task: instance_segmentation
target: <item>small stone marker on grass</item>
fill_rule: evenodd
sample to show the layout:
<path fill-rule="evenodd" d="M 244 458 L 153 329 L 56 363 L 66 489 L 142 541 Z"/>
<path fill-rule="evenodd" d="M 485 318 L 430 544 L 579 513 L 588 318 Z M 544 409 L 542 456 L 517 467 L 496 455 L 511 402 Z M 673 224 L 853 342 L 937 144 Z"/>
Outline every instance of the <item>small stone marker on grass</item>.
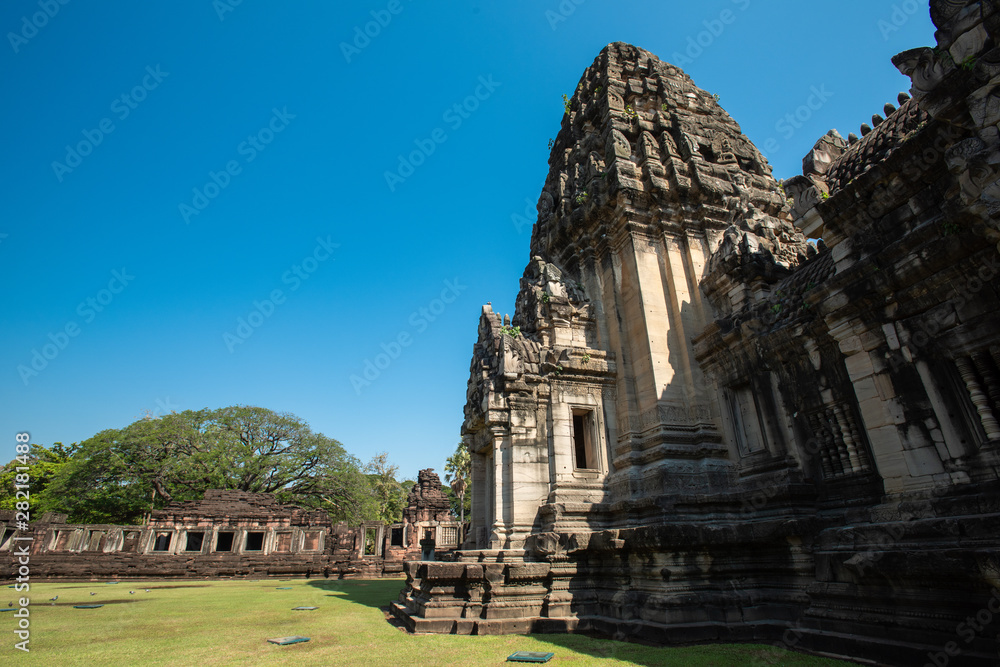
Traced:
<path fill-rule="evenodd" d="M 315 606 L 300 606 L 298 607 L 292 608 L 292 610 L 315 610 L 319 608 Z"/>
<path fill-rule="evenodd" d="M 102 604 L 98 604 L 94 605 L 74 605 L 73 608 L 76 609 L 94 609 L 99 608 L 105 606 Z"/>
<path fill-rule="evenodd" d="M 276 587 L 276 590 L 292 590 L 292 587 Z"/>
<path fill-rule="evenodd" d="M 290 637 L 268 638 L 267 642 L 280 645 L 286 645 L 311 641 L 309 637 L 299 636 L 290 636 Z"/>
<path fill-rule="evenodd" d="M 549 661 L 554 655 L 554 653 L 530 652 L 520 651 L 508 656 L 507 661 L 514 662 L 544 663 Z"/>

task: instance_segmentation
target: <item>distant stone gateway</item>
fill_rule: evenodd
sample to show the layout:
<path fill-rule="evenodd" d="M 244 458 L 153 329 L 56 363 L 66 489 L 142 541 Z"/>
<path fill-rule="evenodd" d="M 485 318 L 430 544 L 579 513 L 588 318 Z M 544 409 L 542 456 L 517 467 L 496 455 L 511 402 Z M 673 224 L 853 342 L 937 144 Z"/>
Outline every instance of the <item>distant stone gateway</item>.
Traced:
<path fill-rule="evenodd" d="M 472 455 L 472 525 L 455 562 L 406 562 L 407 586 L 392 611 L 410 631 L 475 634 L 586 631 L 659 642 L 750 641 L 889 664 L 997 665 L 1000 582 L 1000 156 L 1000 8 L 991 3 L 935 0 L 930 3 L 939 45 L 905 52 L 892 59 L 914 86 L 846 140 L 834 131 L 821 138 L 803 162 L 803 174 L 779 185 L 761 154 L 717 101 L 677 68 L 634 46 L 616 42 L 603 49 L 576 89 L 553 147 L 513 319 L 483 307 L 472 360 L 462 436 Z"/>

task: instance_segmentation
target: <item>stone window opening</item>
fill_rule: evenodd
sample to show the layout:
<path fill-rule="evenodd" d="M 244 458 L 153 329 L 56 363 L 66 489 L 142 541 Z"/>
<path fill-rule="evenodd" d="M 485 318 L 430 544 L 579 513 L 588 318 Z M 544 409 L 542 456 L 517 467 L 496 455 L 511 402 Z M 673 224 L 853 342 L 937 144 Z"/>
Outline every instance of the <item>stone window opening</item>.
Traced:
<path fill-rule="evenodd" d="M 264 534 L 263 532 L 254 531 L 246 533 L 245 551 L 263 551 Z"/>
<path fill-rule="evenodd" d="M 364 556 L 373 556 L 377 555 L 377 532 L 375 528 L 366 528 L 364 538 Z"/>
<path fill-rule="evenodd" d="M 750 384 L 746 384 L 730 388 L 725 393 L 725 400 L 733 430 L 733 436 L 742 457 L 767 450 L 765 437 L 762 427 L 763 420 L 760 413 L 760 409 Z"/>
<path fill-rule="evenodd" d="M 830 405 L 824 406 L 808 415 L 808 420 L 814 436 L 821 445 L 820 454 L 823 478 L 830 479 L 871 472 L 871 465 L 857 420 L 850 408 L 835 403 Z"/>
<path fill-rule="evenodd" d="M 596 453 L 594 445 L 595 435 L 594 420 L 594 411 L 585 409 L 572 409 L 572 425 L 573 457 L 574 469 L 581 470 L 594 470 L 598 469 Z"/>
<path fill-rule="evenodd" d="M 165 532 L 159 532 L 161 533 L 156 533 L 154 542 L 153 551 L 158 552 L 164 552 L 169 551 L 171 540 L 171 533 Z"/>
<path fill-rule="evenodd" d="M 123 542 L 121 550 L 124 553 L 135 553 L 139 542 L 141 534 L 135 531 L 128 531 L 124 533 Z"/>
<path fill-rule="evenodd" d="M 3 533 L 2 538 L 0 538 L 0 550 L 9 550 L 10 548 L 11 540 L 14 535 L 16 531 L 14 529 L 6 528 Z"/>
<path fill-rule="evenodd" d="M 441 528 L 441 544 L 444 546 L 457 546 L 458 542 L 458 528 L 453 526 L 445 526 Z"/>
<path fill-rule="evenodd" d="M 67 549 L 70 539 L 72 535 L 72 531 L 61 530 L 63 531 L 55 531 L 53 538 L 53 543 L 51 549 L 57 551 L 62 551 Z"/>
<path fill-rule="evenodd" d="M 293 537 L 291 532 L 276 532 L 275 537 L 273 551 L 277 553 L 290 553 L 292 549 L 292 541 Z"/>
<path fill-rule="evenodd" d="M 303 551 L 318 551 L 320 547 L 320 543 L 321 533 L 313 531 L 305 532 L 303 539 Z"/>
<path fill-rule="evenodd" d="M 219 532 L 217 536 L 216 547 L 216 552 L 228 552 L 232 551 L 235 533 L 231 531 L 226 531 L 224 532 Z"/>
<path fill-rule="evenodd" d="M 390 545 L 394 547 L 404 547 L 404 541 L 403 526 L 396 526 L 391 528 L 390 539 Z"/>
<path fill-rule="evenodd" d="M 85 549 L 89 551 L 97 551 L 102 550 L 105 535 L 104 531 L 95 530 L 89 532 Z"/>
<path fill-rule="evenodd" d="M 187 532 L 185 551 L 192 552 L 201 552 L 204 540 L 204 532 Z"/>
<path fill-rule="evenodd" d="M 966 356 L 957 357 L 954 362 L 958 377 L 953 379 L 953 383 L 959 388 L 958 392 L 961 397 L 961 421 L 981 447 L 986 442 L 1000 440 L 1000 348 L 995 346 L 989 350 L 981 350 Z"/>

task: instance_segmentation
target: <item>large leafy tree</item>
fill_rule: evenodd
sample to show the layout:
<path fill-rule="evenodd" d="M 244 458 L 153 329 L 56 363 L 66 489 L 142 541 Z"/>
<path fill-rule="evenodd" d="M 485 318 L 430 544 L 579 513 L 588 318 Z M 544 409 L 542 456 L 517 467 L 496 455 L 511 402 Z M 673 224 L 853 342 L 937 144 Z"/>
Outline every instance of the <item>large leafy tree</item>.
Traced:
<path fill-rule="evenodd" d="M 146 512 L 174 500 L 199 499 L 206 490 L 215 488 L 276 494 L 282 502 L 293 502 L 328 511 L 334 520 L 359 521 L 370 517 L 369 484 L 359 462 L 335 440 L 311 431 L 307 423 L 296 416 L 256 407 L 237 406 L 213 410 L 187 411 L 158 418 L 144 418 L 122 429 L 105 430 L 81 444 L 75 454 L 54 479 L 50 489 L 74 521 L 128 523 L 140 520 Z"/>
<path fill-rule="evenodd" d="M 58 510 L 58 501 L 53 502 L 48 487 L 62 467 L 69 461 L 78 445 L 65 446 L 59 441 L 48 448 L 37 444 L 31 444 L 24 461 L 15 459 L 0 469 L 0 510 L 14 510 L 19 499 L 16 494 L 19 475 L 27 475 L 20 480 L 27 480 L 27 490 L 32 515 L 39 516 L 43 513 L 54 509 Z"/>
<path fill-rule="evenodd" d="M 403 511 L 406 505 L 406 491 L 403 486 L 396 478 L 398 471 L 398 466 L 390 463 L 387 454 L 383 452 L 376 455 L 365 467 L 370 486 L 375 515 L 378 520 L 388 523 L 394 523 L 401 520 Z"/>
<path fill-rule="evenodd" d="M 444 468 L 446 482 L 450 483 L 450 488 L 445 491 L 452 504 L 451 510 L 453 514 L 459 517 L 460 522 L 464 524 L 466 510 L 471 511 L 471 457 L 467 448 L 463 443 L 459 443 L 455 451 L 447 460 Z"/>

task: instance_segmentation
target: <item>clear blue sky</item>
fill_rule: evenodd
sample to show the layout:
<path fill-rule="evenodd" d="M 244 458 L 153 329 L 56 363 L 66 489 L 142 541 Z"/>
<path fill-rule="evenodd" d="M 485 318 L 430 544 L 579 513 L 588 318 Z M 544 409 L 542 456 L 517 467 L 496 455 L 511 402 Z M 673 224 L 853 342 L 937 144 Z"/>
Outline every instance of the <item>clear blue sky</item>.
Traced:
<path fill-rule="evenodd" d="M 758 147 L 773 139 L 768 156 L 779 179 L 801 173 L 801 158 L 826 130 L 854 131 L 910 84 L 888 62 L 893 53 L 934 42 L 926 4 L 911 16 L 889 2 L 717 0 L 695 3 L 595 0 L 424 2 L 409 0 L 273 3 L 227 0 L 109 3 L 9 0 L 1 6 L 0 129 L 7 158 L 0 166 L 0 319 L 0 458 L 12 458 L 16 432 L 29 431 L 35 443 L 76 442 L 151 412 L 246 404 L 294 413 L 365 461 L 384 450 L 408 478 L 425 466 L 440 470 L 459 439 L 470 359 L 482 303 L 510 313 L 528 253 L 530 226 L 514 224 L 536 202 L 547 172 L 547 143 L 560 129 L 563 93 L 572 93 L 583 71 L 609 41 L 629 41 L 685 68 L 699 86 L 715 94 Z M 829 98 L 796 129 L 778 124 L 808 100 L 815 86 Z M 411 174 L 398 160 L 420 146 L 427 154 Z M 479 93 L 462 115 L 448 109 Z M 362 386 L 367 361 L 382 363 Z"/>

